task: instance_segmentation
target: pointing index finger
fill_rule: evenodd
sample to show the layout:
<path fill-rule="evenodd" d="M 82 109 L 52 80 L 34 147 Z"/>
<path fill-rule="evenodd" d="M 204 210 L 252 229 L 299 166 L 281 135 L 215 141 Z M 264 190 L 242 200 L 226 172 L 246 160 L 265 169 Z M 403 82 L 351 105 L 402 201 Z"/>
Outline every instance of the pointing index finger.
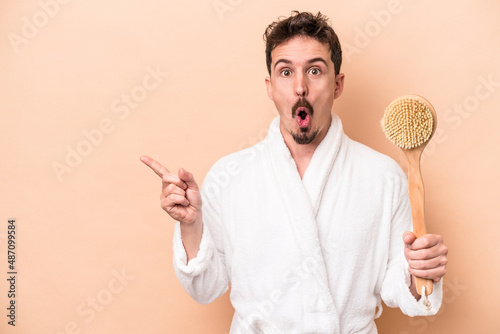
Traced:
<path fill-rule="evenodd" d="M 149 167 L 159 176 L 160 176 L 162 179 L 164 174 L 168 174 L 170 173 L 167 168 L 166 168 L 158 162 L 151 158 L 152 157 L 147 156 L 143 155 L 145 156 L 141 156 L 140 160 Z"/>

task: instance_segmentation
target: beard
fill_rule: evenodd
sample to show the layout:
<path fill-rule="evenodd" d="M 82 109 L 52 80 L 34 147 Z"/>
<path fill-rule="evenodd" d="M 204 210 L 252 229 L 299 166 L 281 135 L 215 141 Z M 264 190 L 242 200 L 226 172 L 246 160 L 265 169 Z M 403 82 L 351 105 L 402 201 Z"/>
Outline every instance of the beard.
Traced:
<path fill-rule="evenodd" d="M 295 142 L 300 145 L 306 145 L 311 143 L 316 137 L 318 133 L 318 130 L 313 131 L 312 133 L 308 133 L 310 128 L 308 127 L 306 128 L 302 128 L 300 129 L 300 133 L 293 133 L 291 130 L 290 133 Z"/>
<path fill-rule="evenodd" d="M 311 143 L 316 137 L 318 133 L 318 129 L 310 133 L 310 125 L 304 128 L 300 128 L 300 131 L 297 133 L 293 133 L 290 129 L 290 133 L 295 142 L 300 145 L 306 145 Z M 299 117 L 297 114 L 297 109 L 303 107 L 307 108 L 309 116 L 312 117 L 314 112 L 312 105 L 305 99 L 301 98 L 296 102 L 292 108 L 292 118 Z"/>

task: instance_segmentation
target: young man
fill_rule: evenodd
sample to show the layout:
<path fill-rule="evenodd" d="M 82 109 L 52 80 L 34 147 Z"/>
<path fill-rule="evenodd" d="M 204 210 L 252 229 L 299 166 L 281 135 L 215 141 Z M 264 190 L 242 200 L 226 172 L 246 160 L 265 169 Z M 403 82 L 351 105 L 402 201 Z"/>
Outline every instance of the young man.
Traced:
<path fill-rule="evenodd" d="M 291 17 L 273 23 L 265 30 L 266 54 L 269 76 L 265 80 L 269 97 L 273 100 L 280 116 L 272 122 L 267 138 L 255 146 L 220 159 L 208 172 L 201 193 L 192 175 L 181 168 L 176 176 L 153 159 L 144 156 L 140 159 L 162 177 L 161 207 L 177 221 L 174 238 L 174 267 L 180 282 L 191 296 L 200 303 L 209 303 L 223 294 L 231 283 L 231 301 L 235 309 L 230 333 L 377 333 L 374 319 L 381 314 L 381 300 L 391 307 L 398 307 L 408 315 L 434 315 L 440 307 L 442 295 L 442 277 L 445 273 L 447 249 L 438 235 L 426 235 L 416 240 L 411 230 L 411 216 L 405 175 L 391 159 L 349 139 L 343 132 L 340 119 L 331 113 L 333 104 L 343 91 L 344 74 L 340 73 L 341 51 L 338 39 L 323 15 L 294 12 Z M 427 311 L 411 280 L 416 276 L 434 280 L 434 291 L 429 297 L 433 309 Z M 229 180 L 223 184 L 217 181 L 223 173 Z"/>

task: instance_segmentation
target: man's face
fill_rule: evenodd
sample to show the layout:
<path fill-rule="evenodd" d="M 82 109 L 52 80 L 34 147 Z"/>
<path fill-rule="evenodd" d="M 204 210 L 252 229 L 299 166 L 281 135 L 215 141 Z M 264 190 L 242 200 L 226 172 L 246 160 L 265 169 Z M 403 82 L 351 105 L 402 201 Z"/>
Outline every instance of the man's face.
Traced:
<path fill-rule="evenodd" d="M 331 121 L 331 111 L 334 100 L 342 94 L 344 74 L 335 75 L 335 70 L 328 47 L 315 39 L 309 37 L 297 36 L 288 41 L 277 46 L 272 52 L 271 76 L 266 78 L 267 91 L 269 96 L 274 103 L 280 116 L 280 129 L 287 143 L 292 142 L 286 139 L 292 138 L 297 144 L 304 145 L 312 143 L 317 145 L 325 136 Z"/>

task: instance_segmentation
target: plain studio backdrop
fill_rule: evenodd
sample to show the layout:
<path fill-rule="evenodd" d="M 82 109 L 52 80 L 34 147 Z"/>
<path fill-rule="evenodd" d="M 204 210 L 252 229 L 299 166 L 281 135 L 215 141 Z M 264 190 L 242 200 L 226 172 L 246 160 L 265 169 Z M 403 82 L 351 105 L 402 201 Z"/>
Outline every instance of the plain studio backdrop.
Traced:
<path fill-rule="evenodd" d="M 344 60 L 341 71 L 346 74 L 344 94 L 333 105 L 350 137 L 394 158 L 406 170 L 403 154 L 383 136 L 379 123 L 386 106 L 399 95 L 414 93 L 429 98 L 438 112 L 438 131 L 427 148 L 422 161 L 426 195 L 427 231 L 442 234 L 450 250 L 442 311 L 430 318 L 410 318 L 387 306 L 377 322 L 380 334 L 500 333 L 498 237 L 500 233 L 499 214 L 500 75 L 499 2 L 495 0 L 262 1 L 226 0 L 169 1 L 111 0 L 2 0 L 0 6 L 0 137 L 1 158 L 0 233 L 1 239 L 0 332 L 22 334 L 101 333 L 228 333 L 233 311 L 227 294 L 208 306 L 192 301 L 175 278 L 172 263 L 173 220 L 159 207 L 160 179 L 138 160 L 141 154 L 150 155 L 175 172 L 182 166 L 192 172 L 200 185 L 211 164 L 224 155 L 249 146 L 264 138 L 270 122 L 277 114 L 265 91 L 266 68 L 262 35 L 268 23 L 295 10 L 320 11 L 329 17 L 343 44 Z M 16 297 L 8 297 L 8 219 L 16 219 Z M 10 301 L 15 300 L 16 327 L 7 324 Z"/>

